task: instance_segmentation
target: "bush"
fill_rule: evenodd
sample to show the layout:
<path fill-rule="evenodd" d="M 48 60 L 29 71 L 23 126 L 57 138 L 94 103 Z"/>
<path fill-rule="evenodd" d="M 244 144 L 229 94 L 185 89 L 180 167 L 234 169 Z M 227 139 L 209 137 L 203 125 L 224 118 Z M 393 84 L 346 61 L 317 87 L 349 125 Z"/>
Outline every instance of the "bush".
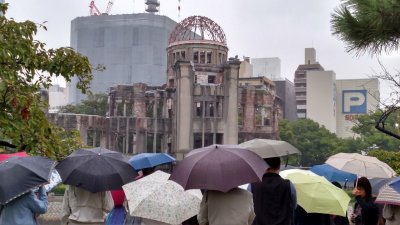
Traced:
<path fill-rule="evenodd" d="M 51 192 L 55 194 L 56 195 L 64 195 L 65 189 L 66 188 L 64 184 L 60 184 L 56 186 Z"/>

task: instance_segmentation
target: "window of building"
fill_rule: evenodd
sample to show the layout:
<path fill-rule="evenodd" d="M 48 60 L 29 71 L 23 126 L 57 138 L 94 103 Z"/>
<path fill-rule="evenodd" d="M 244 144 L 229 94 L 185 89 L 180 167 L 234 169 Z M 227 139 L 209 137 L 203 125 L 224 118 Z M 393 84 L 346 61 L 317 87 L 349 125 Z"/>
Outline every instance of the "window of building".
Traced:
<path fill-rule="evenodd" d="M 207 54 L 203 51 L 201 51 L 200 54 L 200 64 L 205 64 L 206 60 L 205 57 L 207 56 L 204 54 Z"/>
<path fill-rule="evenodd" d="M 215 80 L 216 76 L 210 75 L 208 77 L 208 83 L 211 84 L 215 84 Z"/>
<path fill-rule="evenodd" d="M 214 102 L 208 102 L 206 106 L 206 117 L 214 117 L 215 113 L 215 106 Z"/>
<path fill-rule="evenodd" d="M 195 107 L 195 116 L 198 117 L 202 117 L 202 102 L 196 102 L 194 103 Z"/>
<path fill-rule="evenodd" d="M 207 64 L 211 64 L 212 60 L 212 52 L 207 52 Z"/>
<path fill-rule="evenodd" d="M 244 125 L 244 107 L 241 103 L 239 106 L 238 104 L 238 125 Z"/>
<path fill-rule="evenodd" d="M 186 51 L 181 51 L 181 57 L 182 59 L 186 59 L 185 52 Z"/>
<path fill-rule="evenodd" d="M 198 51 L 194 51 L 193 54 L 193 59 L 194 63 L 199 63 L 199 52 Z"/>

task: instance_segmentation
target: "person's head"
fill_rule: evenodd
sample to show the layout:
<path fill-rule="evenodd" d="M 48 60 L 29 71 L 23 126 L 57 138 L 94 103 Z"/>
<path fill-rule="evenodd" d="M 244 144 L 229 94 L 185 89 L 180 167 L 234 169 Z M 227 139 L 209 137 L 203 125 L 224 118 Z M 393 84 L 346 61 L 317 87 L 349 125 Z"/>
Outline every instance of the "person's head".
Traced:
<path fill-rule="evenodd" d="M 340 183 L 336 181 L 333 181 L 332 184 L 337 187 L 341 189 L 342 187 Z"/>
<path fill-rule="evenodd" d="M 143 175 L 143 177 L 151 174 L 154 172 L 155 172 L 155 167 L 150 167 L 152 168 L 146 168 L 142 169 Z"/>
<path fill-rule="evenodd" d="M 361 192 L 361 197 L 366 199 L 370 199 L 372 196 L 372 189 L 371 185 L 369 181 L 366 177 L 359 177 L 355 182 L 355 188 Z"/>
<path fill-rule="evenodd" d="M 281 162 L 280 157 L 274 157 L 270 158 L 265 158 L 264 160 L 269 166 L 268 170 L 279 171 Z"/>

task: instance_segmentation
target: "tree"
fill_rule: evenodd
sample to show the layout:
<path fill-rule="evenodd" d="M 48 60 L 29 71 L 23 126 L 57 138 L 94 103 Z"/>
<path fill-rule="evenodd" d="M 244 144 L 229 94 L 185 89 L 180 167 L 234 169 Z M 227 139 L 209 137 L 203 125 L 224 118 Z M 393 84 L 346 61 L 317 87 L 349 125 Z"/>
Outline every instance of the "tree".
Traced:
<path fill-rule="evenodd" d="M 83 100 L 81 104 L 73 105 L 68 105 L 61 107 L 59 112 L 64 113 L 69 113 L 84 114 L 93 115 L 106 116 L 106 114 L 108 110 L 108 95 L 104 93 L 98 93 L 100 94 L 89 95 L 87 100 Z"/>
<path fill-rule="evenodd" d="M 367 155 L 375 157 L 382 161 L 386 163 L 398 174 L 400 174 L 400 152 L 395 152 L 380 150 L 374 150 L 368 153 L 370 154 Z"/>
<path fill-rule="evenodd" d="M 301 166 L 310 166 L 324 163 L 327 158 L 337 152 L 336 150 L 340 140 L 332 133 L 324 127 L 322 127 L 314 121 L 309 119 L 300 119 L 295 121 L 291 121 L 283 120 L 279 121 L 279 126 L 280 136 L 281 140 L 287 141 L 297 148 L 302 152 L 301 159 Z"/>
<path fill-rule="evenodd" d="M 46 30 L 44 24 L 36 24 L 31 21 L 18 22 L 0 15 L 0 114 L 0 140 L 11 142 L 19 150 L 24 150 L 30 153 L 44 155 L 54 158 L 60 159 L 72 149 L 79 145 L 79 135 L 75 132 L 66 132 L 62 129 L 51 124 L 47 119 L 44 111 L 47 107 L 47 103 L 41 100 L 40 88 L 48 88 L 51 83 L 51 78 L 61 76 L 68 82 L 75 74 L 79 79 L 77 86 L 84 94 L 88 88 L 92 77 L 91 72 L 92 68 L 87 58 L 76 52 L 71 48 L 67 47 L 55 49 L 46 49 L 45 43 L 35 40 L 34 36 L 39 28 Z M 5 15 L 9 4 L 0 4 L 0 10 Z"/>
<path fill-rule="evenodd" d="M 347 51 L 362 54 L 366 52 L 373 54 L 379 54 L 384 51 L 387 52 L 398 49 L 400 38 L 400 2 L 392 0 L 344 0 L 340 7 L 338 7 L 332 15 L 331 25 L 332 24 L 333 35 L 339 35 L 339 38 L 347 44 Z"/>

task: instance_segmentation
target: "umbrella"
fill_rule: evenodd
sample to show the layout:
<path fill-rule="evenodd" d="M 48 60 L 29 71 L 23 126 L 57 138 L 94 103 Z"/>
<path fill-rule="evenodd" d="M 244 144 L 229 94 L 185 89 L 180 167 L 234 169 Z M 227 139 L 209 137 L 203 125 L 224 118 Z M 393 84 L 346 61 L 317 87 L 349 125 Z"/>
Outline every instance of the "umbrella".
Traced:
<path fill-rule="evenodd" d="M 398 182 L 399 180 L 399 178 L 397 178 L 397 179 L 393 181 L 388 183 L 381 188 L 377 197 L 375 201 L 375 203 L 386 204 L 396 205 L 400 206 L 400 193 L 395 190 L 391 185 L 392 182 Z"/>
<path fill-rule="evenodd" d="M 323 176 L 328 180 L 332 182 L 333 181 L 342 182 L 353 181 L 357 179 L 357 175 L 343 171 L 337 169 L 327 164 L 323 164 L 321 165 L 316 165 L 311 167 L 310 170 L 316 174 L 322 176 Z"/>
<path fill-rule="evenodd" d="M 177 160 L 173 157 L 165 153 L 142 153 L 132 157 L 129 161 L 132 167 L 133 166 L 135 170 L 140 170 L 142 169 L 154 167 L 162 164 L 169 163 L 176 161 Z"/>
<path fill-rule="evenodd" d="M 49 159 L 44 157 L 36 156 L 29 156 L 27 157 L 16 157 L 10 158 L 0 163 L 0 204 L 5 204 L 37 187 L 41 186 L 49 182 L 51 172 L 55 165 L 55 161 Z"/>
<path fill-rule="evenodd" d="M 282 171 L 278 174 L 282 177 L 284 178 L 288 178 L 286 177 L 290 174 L 296 173 L 294 174 L 298 173 L 314 176 L 318 176 L 318 175 L 312 172 L 312 171 L 300 169 L 289 169 L 287 170 Z"/>
<path fill-rule="evenodd" d="M 157 171 L 139 180 L 127 184 L 123 186 L 128 201 L 129 211 L 130 215 L 149 219 L 171 224 L 180 224 L 184 221 L 197 214 L 199 210 L 202 197 L 200 190 L 190 190 L 186 191 L 177 183 L 168 179 L 170 175 L 161 171 Z"/>
<path fill-rule="evenodd" d="M 297 172 L 295 173 L 288 174 L 286 178 L 290 180 L 295 186 L 297 194 L 297 200 L 299 205 L 308 213 L 318 213 L 336 215 L 345 216 L 350 201 L 350 197 L 341 189 L 336 187 L 325 178 L 321 176 L 306 174 Z"/>
<path fill-rule="evenodd" d="M 292 145 L 285 141 L 276 140 L 268 139 L 252 139 L 254 140 L 247 141 L 240 144 L 238 145 L 241 147 L 252 151 L 256 153 L 261 157 L 264 158 L 279 157 L 294 154 L 301 154 L 301 152 L 296 148 Z"/>
<path fill-rule="evenodd" d="M 102 148 L 94 148 L 92 149 L 82 149 L 75 151 L 65 159 L 58 164 L 56 168 L 62 179 L 64 184 L 67 184 L 82 188 L 94 193 L 108 190 L 119 189 L 125 184 L 133 181 L 137 174 L 128 161 L 120 152 L 112 151 Z"/>
<path fill-rule="evenodd" d="M 9 159 L 7 158 L 16 157 L 25 157 L 30 156 L 25 152 L 15 152 L 17 153 L 4 154 L 0 154 L 0 162 Z"/>
<path fill-rule="evenodd" d="M 397 178 L 371 178 L 369 179 L 368 179 L 371 185 L 372 191 L 372 195 L 376 196 L 378 195 L 380 190 L 383 186 L 391 181 Z"/>
<path fill-rule="evenodd" d="M 393 179 L 391 182 L 390 180 L 389 186 L 395 190 L 395 191 L 400 192 L 400 178 L 397 178 Z"/>
<path fill-rule="evenodd" d="M 390 178 L 396 175 L 395 171 L 389 166 L 385 163 L 381 161 L 374 157 L 366 156 L 356 153 L 338 153 L 328 158 L 328 159 L 325 163 L 330 165 L 340 170 L 355 174 L 359 176 L 364 176 L 370 178 Z"/>
<path fill-rule="evenodd" d="M 264 173 L 267 168 L 267 164 L 258 155 L 251 151 L 230 145 L 212 145 L 200 149 L 196 149 L 188 156 L 178 163 L 171 176 L 170 179 L 175 181 L 179 184 L 183 186 L 185 190 L 190 189 L 201 189 L 216 190 L 226 192 L 233 188 L 246 183 L 260 182 Z"/>

